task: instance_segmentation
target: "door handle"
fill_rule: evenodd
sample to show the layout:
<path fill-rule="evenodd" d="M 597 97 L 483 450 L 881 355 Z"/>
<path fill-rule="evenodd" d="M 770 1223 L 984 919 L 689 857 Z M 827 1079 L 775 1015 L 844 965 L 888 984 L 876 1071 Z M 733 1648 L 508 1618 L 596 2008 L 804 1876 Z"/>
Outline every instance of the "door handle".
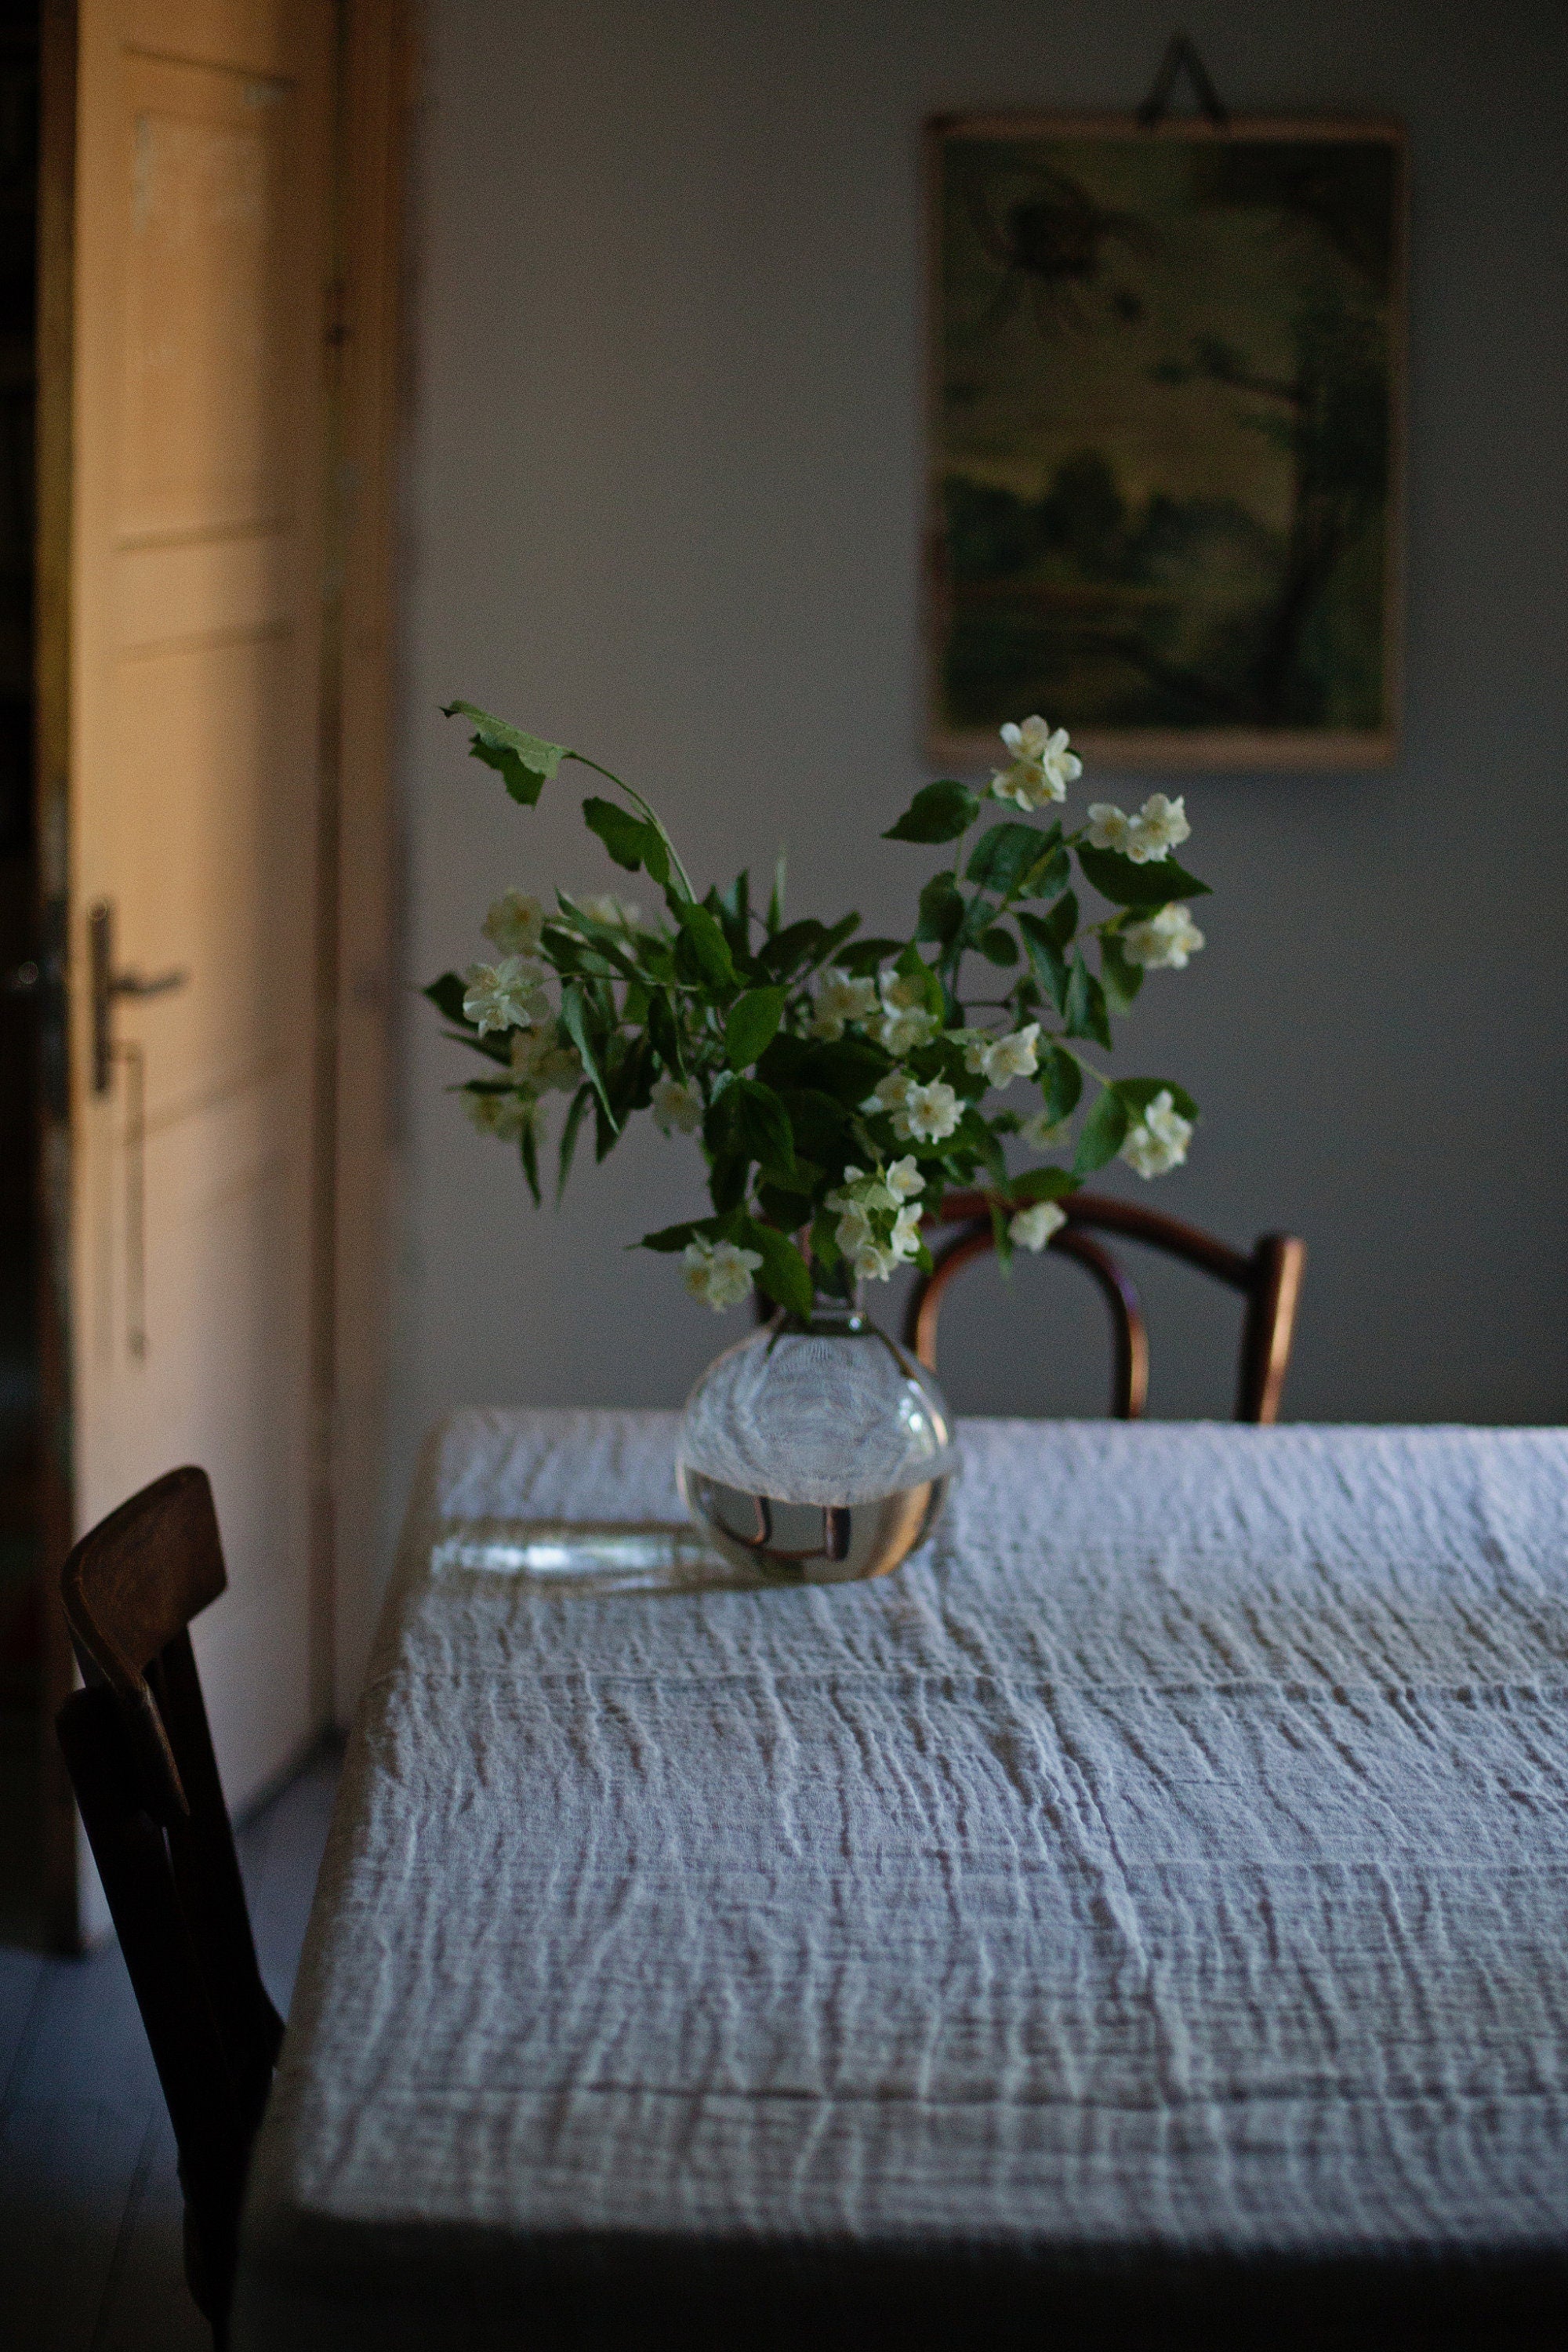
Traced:
<path fill-rule="evenodd" d="M 128 1097 L 125 1136 L 127 1344 L 132 1356 L 141 1361 L 147 1354 L 145 1304 L 145 1061 L 142 1046 L 135 1042 L 117 1043 L 112 1032 L 112 1008 L 116 998 L 148 999 L 170 993 L 186 985 L 190 974 L 179 969 L 151 977 L 114 969 L 114 910 L 111 901 L 99 900 L 90 907 L 88 917 L 91 998 L 92 1085 L 95 1095 L 104 1096 L 111 1090 L 114 1061 L 123 1061 L 127 1069 Z"/>
<path fill-rule="evenodd" d="M 88 918 L 91 992 L 92 1085 L 95 1095 L 108 1094 L 112 1085 L 112 1066 L 116 1054 L 112 1028 L 112 1008 L 115 998 L 148 999 L 170 993 L 188 984 L 189 973 L 178 969 L 151 977 L 114 968 L 114 909 L 111 902 L 99 899 L 89 909 Z"/>

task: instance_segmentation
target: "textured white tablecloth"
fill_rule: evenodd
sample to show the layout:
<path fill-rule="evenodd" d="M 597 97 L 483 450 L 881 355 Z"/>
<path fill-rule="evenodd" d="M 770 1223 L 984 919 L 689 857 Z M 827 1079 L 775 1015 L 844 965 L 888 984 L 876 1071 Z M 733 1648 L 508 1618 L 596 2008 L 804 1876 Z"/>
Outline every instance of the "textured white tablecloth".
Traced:
<path fill-rule="evenodd" d="M 348 1762 L 278 2081 L 253 2169 L 237 2323 L 244 2352 L 355 2344 L 642 2342 L 705 2294 L 762 2342 L 767 2310 L 855 2312 L 859 2293 L 1006 2278 L 1013 2297 L 1143 2262 L 1171 2280 L 1205 2270 L 1481 2256 L 1550 2267 L 1568 2247 L 1568 1439 L 1560 1433 L 970 1423 L 950 1516 L 927 1552 L 882 1581 L 826 1590 L 571 1595 L 433 1560 L 456 1524 L 478 1518 L 677 1518 L 671 1416 L 534 1412 L 457 1415 L 428 1448 Z"/>

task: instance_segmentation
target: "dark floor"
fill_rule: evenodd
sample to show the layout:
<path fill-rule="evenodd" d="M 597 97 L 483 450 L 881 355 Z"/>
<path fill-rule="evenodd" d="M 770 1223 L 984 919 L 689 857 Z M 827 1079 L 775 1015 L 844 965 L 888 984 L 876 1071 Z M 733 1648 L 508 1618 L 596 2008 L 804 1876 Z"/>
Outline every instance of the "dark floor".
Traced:
<path fill-rule="evenodd" d="M 181 2261 L 181 2212 L 174 2146 L 153 2069 L 118 1948 L 110 1948 L 83 1961 L 61 1960 L 0 1948 L 0 2345 L 5 2352 L 210 2352 L 210 2335 L 185 2294 Z M 337 1781 L 336 1752 L 321 1755 L 240 1832 L 239 1845 L 264 1977 L 279 2009 L 287 2009 Z"/>

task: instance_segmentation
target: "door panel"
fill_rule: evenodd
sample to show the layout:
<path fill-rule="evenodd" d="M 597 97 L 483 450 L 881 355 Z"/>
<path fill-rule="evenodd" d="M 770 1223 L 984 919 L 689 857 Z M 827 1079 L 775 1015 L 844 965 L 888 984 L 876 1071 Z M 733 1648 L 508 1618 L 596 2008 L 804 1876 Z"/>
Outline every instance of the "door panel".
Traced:
<path fill-rule="evenodd" d="M 231 1587 L 195 1632 L 226 1791 L 239 1804 L 299 1753 L 327 1712 L 331 1664 L 312 1564 L 312 1221 L 326 290 L 328 277 L 331 0 L 82 0 L 79 59 L 70 715 L 72 971 L 85 976 L 88 909 L 113 903 L 115 965 L 132 973 L 186 975 L 177 992 L 114 1000 L 111 1087 L 94 1092 L 87 989 L 72 987 L 72 1319 L 77 1524 L 82 1528 L 164 1468 L 194 1460 L 213 1475 Z"/>

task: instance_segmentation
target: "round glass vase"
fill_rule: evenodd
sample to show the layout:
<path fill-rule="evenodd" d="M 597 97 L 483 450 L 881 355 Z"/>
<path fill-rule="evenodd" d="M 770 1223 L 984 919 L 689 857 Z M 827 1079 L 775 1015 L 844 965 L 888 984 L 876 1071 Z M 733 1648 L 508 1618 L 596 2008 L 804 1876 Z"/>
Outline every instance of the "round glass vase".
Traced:
<path fill-rule="evenodd" d="M 932 1376 L 847 1299 L 818 1293 L 809 1318 L 784 1312 L 714 1360 L 686 1401 L 679 1444 L 678 1473 L 683 1500 L 719 1550 L 731 1561 L 795 1582 L 832 1584 L 890 1572 L 931 1532 L 957 1464 L 949 1410 Z"/>

